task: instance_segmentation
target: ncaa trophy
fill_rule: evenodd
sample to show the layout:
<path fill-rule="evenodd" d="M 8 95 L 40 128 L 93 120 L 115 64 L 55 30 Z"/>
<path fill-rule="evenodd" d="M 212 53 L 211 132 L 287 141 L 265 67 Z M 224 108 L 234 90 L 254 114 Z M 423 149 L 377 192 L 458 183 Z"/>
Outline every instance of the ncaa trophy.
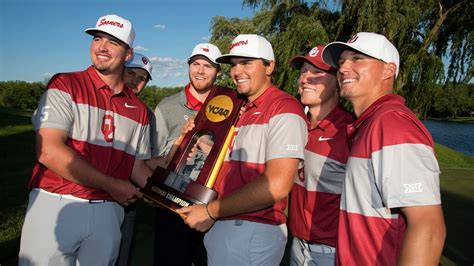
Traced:
<path fill-rule="evenodd" d="M 145 199 L 162 206 L 172 211 L 194 204 L 206 204 L 213 200 L 217 197 L 217 193 L 212 189 L 227 152 L 229 146 L 234 134 L 234 128 L 239 116 L 240 110 L 245 101 L 235 90 L 220 86 L 214 85 L 202 107 L 196 116 L 194 129 L 186 134 L 180 143 L 175 143 L 175 147 L 170 152 L 170 161 L 166 168 L 158 166 L 151 177 L 149 177 L 146 185 L 141 191 Z"/>

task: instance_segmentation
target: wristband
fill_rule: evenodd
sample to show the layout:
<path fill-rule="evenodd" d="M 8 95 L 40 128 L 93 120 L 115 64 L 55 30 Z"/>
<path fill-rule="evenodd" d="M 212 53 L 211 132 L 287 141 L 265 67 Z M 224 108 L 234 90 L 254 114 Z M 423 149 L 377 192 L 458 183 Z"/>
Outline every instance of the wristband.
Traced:
<path fill-rule="evenodd" d="M 211 216 L 211 215 L 208 209 L 208 204 L 209 204 L 208 202 L 205 206 L 205 209 L 209 217 L 214 221 L 218 220 L 217 219 Z"/>

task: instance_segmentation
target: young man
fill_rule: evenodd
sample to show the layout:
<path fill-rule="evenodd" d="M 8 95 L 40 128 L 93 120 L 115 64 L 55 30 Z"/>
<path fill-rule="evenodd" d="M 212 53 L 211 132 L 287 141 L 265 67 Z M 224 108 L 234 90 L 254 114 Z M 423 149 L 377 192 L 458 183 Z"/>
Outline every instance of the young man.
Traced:
<path fill-rule="evenodd" d="M 152 79 L 152 65 L 149 59 L 145 56 L 139 53 L 134 53 L 132 58 L 125 62 L 125 68 L 123 74 L 123 81 L 127 87 L 131 89 L 137 97 L 145 87 L 148 81 Z M 128 265 L 129 256 L 133 237 L 136 213 L 136 202 L 124 208 L 125 212 L 125 215 L 123 223 L 121 227 L 122 238 L 120 246 L 119 254 L 116 265 L 119 266 L 124 266 Z M 149 109 L 150 119 L 153 115 L 153 111 Z M 150 130 L 154 129 L 152 123 L 150 123 Z M 149 144 L 152 151 L 153 149 L 153 144 Z"/>
<path fill-rule="evenodd" d="M 324 45 L 318 45 L 304 56 L 296 56 L 291 61 L 291 66 L 299 70 L 298 87 L 301 103 L 308 108 L 307 117 L 310 123 L 308 135 L 308 143 L 305 148 L 305 166 L 295 178 L 295 184 L 291 191 L 288 221 L 288 225 L 293 238 L 291 253 L 291 265 L 324 265 L 331 266 L 335 265 L 335 251 L 340 198 L 344 177 L 346 163 L 349 152 L 346 133 L 347 125 L 353 121 L 352 115 L 343 108 L 339 103 L 338 87 L 336 75 L 336 69 L 324 63 L 321 56 Z"/>
<path fill-rule="evenodd" d="M 337 74 L 340 87 L 340 96 L 345 97 L 352 103 L 357 119 L 349 128 L 350 149 L 341 201 L 341 209 L 339 218 L 337 260 L 340 265 L 438 265 L 445 237 L 445 228 L 440 198 L 439 183 L 439 168 L 434 153 L 433 141 L 430 134 L 424 126 L 404 104 L 404 99 L 400 96 L 393 94 L 393 86 L 399 71 L 399 55 L 397 49 L 389 42 L 385 36 L 373 33 L 361 32 L 352 37 L 347 43 L 335 42 L 328 45 L 323 52 L 323 58 L 326 63 L 339 69 Z"/>
<path fill-rule="evenodd" d="M 34 168 L 29 184 L 32 189 L 22 233 L 19 260 L 19 265 L 68 265 L 80 263 L 86 265 L 113 265 L 117 256 L 121 237 L 120 228 L 125 214 L 121 205 L 126 206 L 134 202 L 142 194 L 129 182 L 129 177 L 138 180 L 151 175 L 151 171 L 142 160 L 150 158 L 148 116 L 146 107 L 122 82 L 124 62 L 133 55 L 132 47 L 135 34 L 129 21 L 115 15 L 105 15 L 98 20 L 95 28 L 86 29 L 86 33 L 93 35 L 90 53 L 92 64 L 86 71 L 57 74 L 51 80 L 32 119 L 37 137 L 37 153 L 38 161 Z"/>
<path fill-rule="evenodd" d="M 149 59 L 145 56 L 139 53 L 134 53 L 133 58 L 125 62 L 125 69 L 123 75 L 123 80 L 126 86 L 132 89 L 135 95 L 139 95 L 145 87 L 149 80 L 153 80 L 151 75 L 152 71 L 152 65 Z"/>
<path fill-rule="evenodd" d="M 189 67 L 189 82 L 181 92 L 170 96 L 162 100 L 155 109 L 156 129 L 156 138 L 157 148 L 153 155 L 158 157 L 153 158 L 146 163 L 154 170 L 159 162 L 170 150 L 176 139 L 181 133 L 182 126 L 188 118 L 193 118 L 200 109 L 209 94 L 218 74 L 220 70 L 220 66 L 215 59 L 222 55 L 217 46 L 209 43 L 201 43 L 195 46 L 188 61 Z M 203 244 L 203 238 L 204 234 L 188 227 L 177 214 L 161 208 L 155 208 L 155 220 L 154 265 L 180 265 L 187 266 L 193 264 L 198 266 L 207 264 L 207 257 L 205 248 Z"/>
<path fill-rule="evenodd" d="M 271 44 L 263 37 L 253 34 L 243 34 L 237 36 L 232 42 L 229 53 L 218 58 L 218 62 L 231 64 L 231 76 L 240 94 L 247 96 L 248 102 L 236 126 L 235 135 L 214 187 L 220 197 L 207 205 L 195 205 L 177 210 L 185 216 L 184 221 L 196 230 L 205 231 L 211 228 L 205 237 L 205 244 L 208 254 L 209 265 L 278 265 L 282 259 L 287 238 L 287 232 L 285 210 L 287 197 L 293 184 L 293 179 L 304 156 L 304 148 L 307 138 L 307 125 L 302 108 L 298 101 L 272 84 L 272 74 L 275 68 L 275 60 Z"/>

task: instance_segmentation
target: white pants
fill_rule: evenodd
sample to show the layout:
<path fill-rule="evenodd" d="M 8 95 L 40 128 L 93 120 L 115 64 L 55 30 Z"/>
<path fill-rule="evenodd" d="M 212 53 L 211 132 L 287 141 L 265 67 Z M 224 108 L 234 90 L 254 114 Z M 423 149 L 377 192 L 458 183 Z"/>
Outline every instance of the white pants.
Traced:
<path fill-rule="evenodd" d="M 114 265 L 118 252 L 121 238 L 120 227 L 124 217 L 123 207 L 114 202 L 90 203 L 85 200 L 66 195 L 55 194 L 35 189 L 30 192 L 28 206 L 22 230 L 19 258 L 19 265 Z"/>
<path fill-rule="evenodd" d="M 335 249 L 336 248 L 321 244 L 309 244 L 295 237 L 292 242 L 290 262 L 290 266 L 335 266 Z"/>
<path fill-rule="evenodd" d="M 243 220 L 226 220 L 222 221 L 217 221 L 204 238 L 204 242 L 208 256 L 208 266 L 237 265 L 256 265 L 269 266 L 279 265 L 283 257 L 287 238 L 287 229 L 286 224 L 276 225 L 271 225 Z"/>

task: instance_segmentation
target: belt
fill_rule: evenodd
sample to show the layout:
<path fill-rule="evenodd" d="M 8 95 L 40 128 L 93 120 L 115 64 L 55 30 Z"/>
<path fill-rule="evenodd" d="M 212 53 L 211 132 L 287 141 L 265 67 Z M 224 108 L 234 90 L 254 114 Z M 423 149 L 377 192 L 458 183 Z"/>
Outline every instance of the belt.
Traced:
<path fill-rule="evenodd" d="M 336 253 L 336 248 L 327 245 L 321 244 L 311 243 L 304 240 L 298 239 L 304 247 L 308 249 L 311 252 L 313 252 L 325 254 L 332 254 Z"/>
<path fill-rule="evenodd" d="M 61 199 L 65 199 L 72 200 L 78 202 L 82 202 L 92 204 L 96 204 L 101 203 L 110 202 L 112 201 L 100 199 L 85 199 L 73 196 L 74 195 L 66 194 L 60 194 L 49 192 L 45 190 L 38 188 L 34 188 L 33 190 L 53 196 L 57 197 Z"/>

